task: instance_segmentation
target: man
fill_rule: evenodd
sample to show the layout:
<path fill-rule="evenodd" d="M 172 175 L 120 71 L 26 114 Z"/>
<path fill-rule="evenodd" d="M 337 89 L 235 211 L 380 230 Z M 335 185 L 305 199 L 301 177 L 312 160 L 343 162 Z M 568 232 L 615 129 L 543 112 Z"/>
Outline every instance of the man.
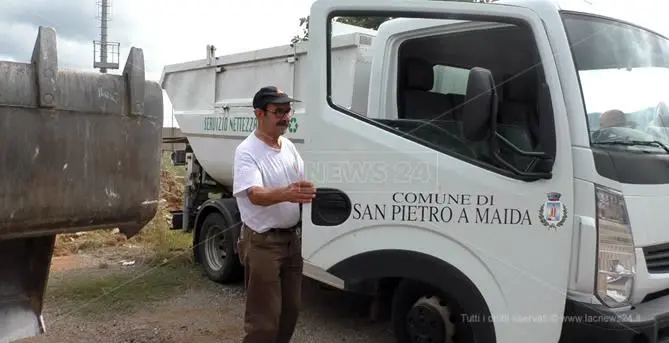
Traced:
<path fill-rule="evenodd" d="M 624 113 L 621 111 L 616 109 L 612 109 L 605 112 L 601 114 L 600 119 L 600 127 L 601 129 L 617 127 L 628 127 L 633 126 L 627 120 Z"/>
<path fill-rule="evenodd" d="M 275 87 L 269 86 L 260 89 L 254 96 L 253 105 L 258 127 L 238 147 L 235 152 L 233 193 L 236 198 L 243 225 L 239 241 L 240 259 L 245 268 L 246 302 L 244 343 L 289 343 L 297 322 L 300 304 L 303 263 L 300 238 L 298 234 L 301 215 L 301 204 L 310 202 L 315 196 L 314 184 L 303 179 L 304 163 L 294 144 L 283 136 L 287 128 L 292 112 L 291 104 L 296 101 Z"/>

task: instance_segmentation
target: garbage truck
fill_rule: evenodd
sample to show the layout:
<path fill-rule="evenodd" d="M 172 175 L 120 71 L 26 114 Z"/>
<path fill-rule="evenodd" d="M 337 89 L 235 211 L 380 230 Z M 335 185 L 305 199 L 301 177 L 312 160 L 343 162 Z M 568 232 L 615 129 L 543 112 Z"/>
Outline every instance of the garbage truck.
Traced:
<path fill-rule="evenodd" d="M 163 102 L 162 91 L 158 82 L 145 79 L 143 49 L 131 47 L 122 75 L 115 75 L 64 69 L 59 66 L 56 33 L 53 28 L 39 27 L 31 61 L 27 63 L 0 61 L 0 202 L 0 343 L 9 342 L 45 333 L 47 325 L 42 316 L 44 295 L 57 234 L 88 231 L 105 228 L 116 228 L 128 238 L 133 237 L 155 216 L 159 202 Z"/>
<path fill-rule="evenodd" d="M 397 342 L 669 342 L 669 230 L 663 217 L 669 198 L 669 146 L 666 84 L 669 80 L 669 39 L 651 28 L 645 17 L 592 1 L 530 0 L 501 0 L 488 3 L 416 0 L 318 0 L 311 6 L 308 41 L 218 57 L 210 45 L 204 59 L 165 66 L 160 83 L 171 100 L 182 137 L 172 138 L 186 147 L 173 153 L 173 162 L 186 168 L 184 208 L 173 213 L 173 228 L 193 235 L 193 254 L 211 280 L 222 283 L 235 282 L 243 274 L 235 250 L 241 220 L 232 192 L 235 147 L 256 129 L 250 97 L 262 86 L 275 85 L 298 100 L 285 137 L 293 141 L 305 161 L 305 177 L 317 185 L 317 198 L 303 206 L 301 234 L 305 276 L 339 289 L 369 294 L 386 306 Z M 373 33 L 334 34 L 338 17 L 388 17 Z"/>

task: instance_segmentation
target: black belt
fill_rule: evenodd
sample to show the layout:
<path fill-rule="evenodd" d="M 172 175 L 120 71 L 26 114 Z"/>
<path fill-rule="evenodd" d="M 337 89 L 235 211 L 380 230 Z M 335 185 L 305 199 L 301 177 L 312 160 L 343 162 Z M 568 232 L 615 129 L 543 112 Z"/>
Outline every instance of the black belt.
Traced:
<path fill-rule="evenodd" d="M 270 229 L 265 232 L 267 233 L 292 233 L 296 231 L 301 225 L 301 222 L 289 228 L 270 228 Z"/>

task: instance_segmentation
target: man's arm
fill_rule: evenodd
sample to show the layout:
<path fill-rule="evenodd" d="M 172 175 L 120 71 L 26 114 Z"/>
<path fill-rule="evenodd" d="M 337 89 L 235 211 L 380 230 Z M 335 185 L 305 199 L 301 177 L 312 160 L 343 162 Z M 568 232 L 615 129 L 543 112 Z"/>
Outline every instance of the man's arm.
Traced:
<path fill-rule="evenodd" d="M 261 206 L 268 206 L 287 201 L 286 196 L 287 191 L 286 190 L 287 187 L 273 188 L 262 187 L 256 186 L 250 187 L 247 193 L 250 200 L 253 204 Z"/>
<path fill-rule="evenodd" d="M 274 188 L 264 187 L 261 172 L 258 166 L 249 153 L 245 151 L 237 151 L 235 155 L 234 170 L 233 195 L 237 197 L 247 196 L 253 204 L 261 206 L 268 206 L 287 201 L 286 197 L 287 193 L 287 187 Z"/>

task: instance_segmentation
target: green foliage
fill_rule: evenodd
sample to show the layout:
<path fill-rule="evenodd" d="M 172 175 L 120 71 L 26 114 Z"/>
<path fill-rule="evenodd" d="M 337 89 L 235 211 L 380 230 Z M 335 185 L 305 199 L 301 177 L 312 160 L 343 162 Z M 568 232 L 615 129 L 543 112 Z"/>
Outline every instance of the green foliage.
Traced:
<path fill-rule="evenodd" d="M 198 269 L 188 263 L 153 266 L 143 266 L 123 268 L 104 269 L 89 271 L 85 274 L 69 274 L 65 277 L 50 277 L 46 295 L 49 301 L 62 311 L 60 315 L 66 316 L 70 315 L 87 318 L 106 319 L 106 316 L 117 316 L 121 313 L 128 314 L 141 309 L 145 309 L 150 303 L 169 299 L 182 294 L 187 290 L 206 285 Z"/>
<path fill-rule="evenodd" d="M 341 23 L 343 23 L 375 30 L 384 22 L 393 18 L 387 17 L 339 17 L 334 20 Z M 291 45 L 301 41 L 307 41 L 309 37 L 309 16 L 299 18 L 299 26 L 301 30 L 300 34 L 292 38 Z M 447 0 L 450 1 L 456 1 L 480 3 L 490 3 L 496 0 Z"/>
<path fill-rule="evenodd" d="M 295 36 L 291 39 L 291 44 L 294 44 L 299 42 L 308 40 L 309 32 L 309 16 L 305 17 L 298 18 L 300 22 L 299 26 L 301 30 L 301 32 L 299 35 Z"/>
<path fill-rule="evenodd" d="M 338 22 L 347 24 L 361 27 L 370 29 L 377 30 L 382 23 L 392 18 L 389 17 L 340 17 L 335 20 Z"/>
<path fill-rule="evenodd" d="M 361 27 L 376 30 L 384 22 L 392 18 L 388 17 L 338 17 L 334 20 L 337 22 Z M 292 38 L 291 43 L 294 44 L 301 41 L 307 41 L 309 38 L 309 16 L 305 17 L 301 17 L 299 20 L 300 22 L 299 26 L 301 30 L 300 34 Z"/>

